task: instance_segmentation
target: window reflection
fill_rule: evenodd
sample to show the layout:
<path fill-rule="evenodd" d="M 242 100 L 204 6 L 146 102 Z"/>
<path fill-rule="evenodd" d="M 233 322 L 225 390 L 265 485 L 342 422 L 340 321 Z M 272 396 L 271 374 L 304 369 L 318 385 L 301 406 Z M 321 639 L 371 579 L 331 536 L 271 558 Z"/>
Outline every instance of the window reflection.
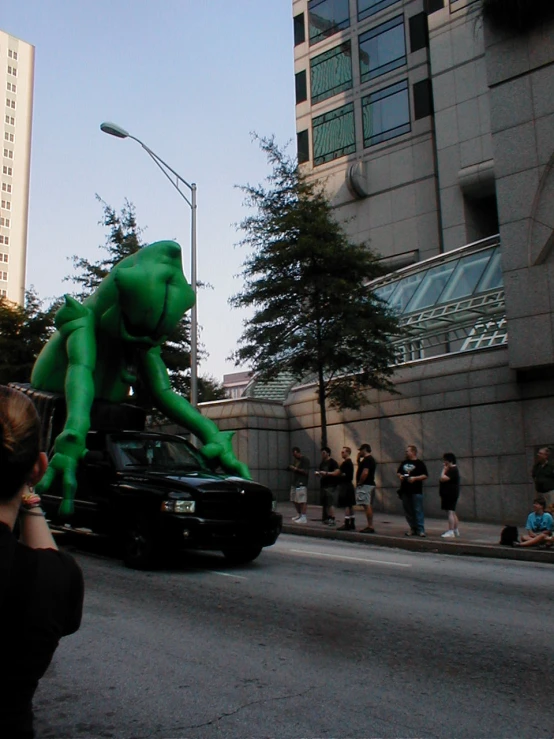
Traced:
<path fill-rule="evenodd" d="M 423 309 L 436 303 L 444 288 L 457 263 L 458 262 L 454 262 L 440 265 L 427 271 L 424 275 L 421 285 L 406 308 L 406 312 L 410 312 Z"/>
<path fill-rule="evenodd" d="M 358 0 L 358 20 L 360 21 L 375 14 L 399 1 L 400 0 Z"/>
<path fill-rule="evenodd" d="M 478 292 L 484 292 L 491 289 L 495 289 L 503 286 L 503 278 L 501 266 L 501 258 L 500 249 L 495 249 L 488 266 L 478 286 Z"/>
<path fill-rule="evenodd" d="M 315 104 L 346 90 L 352 88 L 352 77 L 351 44 L 347 42 L 316 57 L 311 60 L 311 103 Z"/>
<path fill-rule="evenodd" d="M 364 143 L 364 147 L 368 147 L 397 136 L 407 133 L 411 130 L 410 123 L 410 114 L 407 82 L 403 81 L 372 94 L 362 99 L 362 112 Z"/>
<path fill-rule="evenodd" d="M 350 26 L 349 13 L 349 0 L 310 0 L 309 5 L 309 30 L 310 46 L 346 28 Z"/>
<path fill-rule="evenodd" d="M 359 37 L 359 54 L 361 83 L 365 82 L 406 64 L 406 50 L 403 17 L 398 17 L 373 29 Z"/>
<path fill-rule="evenodd" d="M 389 303 L 391 307 L 402 313 L 411 299 L 414 293 L 419 286 L 423 278 L 425 273 L 420 273 L 418 274 L 411 275 L 399 281 L 397 289 L 392 295 Z"/>
<path fill-rule="evenodd" d="M 356 149 L 355 137 L 354 108 L 351 103 L 313 119 L 313 128 L 312 132 L 314 165 L 319 165 L 350 153 L 354 153 Z"/>
<path fill-rule="evenodd" d="M 462 298 L 472 295 L 478 282 L 482 275 L 491 257 L 491 252 L 487 251 L 467 256 L 459 261 L 455 270 L 440 298 L 441 303 Z"/>

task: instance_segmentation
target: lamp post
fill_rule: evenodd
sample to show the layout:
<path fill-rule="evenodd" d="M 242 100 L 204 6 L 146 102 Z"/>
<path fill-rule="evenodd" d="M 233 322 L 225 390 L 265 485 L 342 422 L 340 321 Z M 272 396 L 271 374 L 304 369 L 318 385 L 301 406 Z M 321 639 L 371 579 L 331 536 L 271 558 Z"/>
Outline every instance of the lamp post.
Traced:
<path fill-rule="evenodd" d="M 174 170 L 138 138 L 132 135 L 116 124 L 109 122 L 104 122 L 99 126 L 103 132 L 122 139 L 129 138 L 137 142 L 147 153 L 191 208 L 191 285 L 196 299 L 191 310 L 191 365 L 190 402 L 193 407 L 197 407 L 198 397 L 198 333 L 197 310 L 197 228 L 196 224 L 197 204 L 197 187 L 195 183 L 189 183 Z M 190 190 L 190 200 L 180 187 L 181 182 Z"/>

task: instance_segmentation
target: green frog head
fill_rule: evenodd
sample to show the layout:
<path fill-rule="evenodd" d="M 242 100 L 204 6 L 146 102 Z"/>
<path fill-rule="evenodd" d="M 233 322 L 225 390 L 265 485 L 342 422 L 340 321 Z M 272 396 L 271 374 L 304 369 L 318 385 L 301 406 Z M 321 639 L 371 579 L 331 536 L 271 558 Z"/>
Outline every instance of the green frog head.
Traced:
<path fill-rule="evenodd" d="M 99 287 L 93 298 L 99 314 L 99 323 L 102 329 L 115 338 L 120 338 L 126 342 L 155 346 L 163 344 L 179 322 L 185 312 L 194 305 L 196 295 L 183 274 L 181 248 L 175 241 L 160 241 L 145 247 L 118 263 Z"/>

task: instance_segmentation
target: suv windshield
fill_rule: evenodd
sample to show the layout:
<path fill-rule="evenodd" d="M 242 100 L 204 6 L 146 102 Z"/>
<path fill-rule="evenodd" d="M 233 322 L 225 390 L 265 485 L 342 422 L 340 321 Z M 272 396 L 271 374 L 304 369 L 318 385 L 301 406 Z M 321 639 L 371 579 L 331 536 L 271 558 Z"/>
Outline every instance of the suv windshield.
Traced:
<path fill-rule="evenodd" d="M 165 439 L 144 437 L 139 436 L 126 438 L 120 438 L 111 436 L 111 440 L 119 468 L 141 468 L 164 473 L 195 470 L 206 471 L 207 467 L 199 454 L 184 441 L 173 437 Z"/>

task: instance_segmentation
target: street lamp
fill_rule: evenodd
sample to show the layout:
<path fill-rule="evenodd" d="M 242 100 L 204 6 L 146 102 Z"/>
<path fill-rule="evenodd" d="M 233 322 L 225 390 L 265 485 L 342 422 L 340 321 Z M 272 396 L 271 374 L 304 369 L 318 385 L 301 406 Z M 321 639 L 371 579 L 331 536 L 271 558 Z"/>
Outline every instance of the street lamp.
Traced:
<path fill-rule="evenodd" d="M 196 299 L 191 310 L 191 367 L 190 400 L 192 406 L 196 408 L 198 400 L 198 332 L 197 309 L 197 246 L 196 239 L 197 187 L 195 183 L 189 183 L 140 140 L 116 124 L 109 122 L 104 122 L 99 126 L 103 132 L 118 138 L 129 138 L 139 143 L 191 208 L 191 285 Z M 190 191 L 190 200 L 180 187 L 180 183 L 184 184 Z"/>

